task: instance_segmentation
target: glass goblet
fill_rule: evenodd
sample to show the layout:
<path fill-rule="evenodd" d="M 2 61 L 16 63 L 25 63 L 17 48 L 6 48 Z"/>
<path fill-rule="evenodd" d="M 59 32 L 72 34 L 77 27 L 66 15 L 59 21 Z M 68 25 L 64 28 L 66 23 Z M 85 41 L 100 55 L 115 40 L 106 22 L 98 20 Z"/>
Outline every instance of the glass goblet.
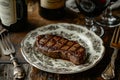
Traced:
<path fill-rule="evenodd" d="M 101 16 L 101 18 L 98 17 L 96 20 L 96 22 L 100 25 L 110 27 L 115 27 L 119 25 L 120 25 L 120 17 L 112 14 L 112 8 L 110 6 L 116 2 L 118 0 L 111 0 L 111 2 L 110 2 L 108 7 L 107 8 Z"/>
<path fill-rule="evenodd" d="M 110 1 L 111 0 L 75 0 L 77 6 L 80 12 L 84 15 L 85 15 L 85 20 L 86 24 L 85 22 L 87 28 L 92 31 L 96 33 L 97 35 L 101 37 L 104 33 L 104 29 L 98 25 L 96 24 L 95 23 L 95 22 L 94 18 L 99 15 L 107 8 L 108 4 Z"/>

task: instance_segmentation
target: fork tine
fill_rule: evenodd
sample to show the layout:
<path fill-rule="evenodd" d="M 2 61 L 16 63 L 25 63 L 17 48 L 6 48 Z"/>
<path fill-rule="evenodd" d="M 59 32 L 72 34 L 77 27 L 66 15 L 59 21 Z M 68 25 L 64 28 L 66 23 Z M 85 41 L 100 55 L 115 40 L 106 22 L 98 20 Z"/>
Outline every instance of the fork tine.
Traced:
<path fill-rule="evenodd" d="M 15 51 L 14 47 L 11 41 L 9 36 L 10 36 L 8 32 L 5 38 L 6 45 L 9 50 L 11 50 L 12 53 L 16 52 Z M 5 34 L 4 33 L 4 35 L 5 35 Z"/>
<path fill-rule="evenodd" d="M 7 51 L 6 44 L 4 39 L 4 35 L 3 32 L 0 36 L 1 36 L 0 44 L 2 45 L 0 45 L 1 49 L 5 55 L 9 55 L 9 54 L 5 52 Z"/>
<path fill-rule="evenodd" d="M 15 50 L 15 49 L 11 41 L 9 36 L 10 36 L 8 32 L 7 38 L 8 39 L 6 39 L 9 44 L 9 45 L 12 50 L 14 54 Z"/>
<path fill-rule="evenodd" d="M 115 30 L 113 34 L 113 36 L 111 40 L 111 46 L 120 47 L 115 44 L 120 44 L 120 27 L 116 27 L 118 28 L 115 28 Z"/>
<path fill-rule="evenodd" d="M 115 29 L 118 29 L 116 30 L 116 34 L 115 43 L 118 43 L 119 39 L 119 27 Z"/>
<path fill-rule="evenodd" d="M 4 51 L 2 52 L 8 51 L 9 53 L 4 53 L 5 55 L 9 55 L 9 54 L 10 52 L 15 53 L 15 50 L 13 45 L 10 40 L 9 35 L 9 33 L 5 34 L 6 33 L 2 33 L 1 36 L 1 42 L 0 42 L 2 50 Z"/>
<path fill-rule="evenodd" d="M 115 39 L 116 41 L 115 37 L 116 39 L 117 28 L 115 28 L 112 38 L 111 43 L 116 42 Z"/>
<path fill-rule="evenodd" d="M 9 44 L 6 37 L 6 34 L 3 34 L 3 40 L 4 48 L 5 50 L 9 49 Z"/>
<path fill-rule="evenodd" d="M 4 49 L 6 49 L 4 50 L 9 49 L 9 43 L 7 39 L 8 35 L 8 34 L 3 33 L 2 36 L 3 34 L 2 41 L 4 45 Z"/>
<path fill-rule="evenodd" d="M 2 50 L 5 50 L 5 46 L 4 37 L 2 33 L 1 36 L 1 42 L 0 42 L 2 46 L 0 47 L 4 49 Z"/>

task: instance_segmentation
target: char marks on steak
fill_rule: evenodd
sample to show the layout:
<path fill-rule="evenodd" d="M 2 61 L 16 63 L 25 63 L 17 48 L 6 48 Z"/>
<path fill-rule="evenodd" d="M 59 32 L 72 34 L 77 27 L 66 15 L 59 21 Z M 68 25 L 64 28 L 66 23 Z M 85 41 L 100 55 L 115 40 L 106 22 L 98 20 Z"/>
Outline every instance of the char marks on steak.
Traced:
<path fill-rule="evenodd" d="M 82 64 L 84 62 L 86 55 L 85 50 L 86 49 L 82 46 L 76 41 L 69 40 L 60 36 L 48 34 L 44 34 L 46 35 L 40 35 L 36 37 L 36 41 L 35 43 L 37 50 L 38 50 L 44 54 L 50 57 L 57 59 L 61 59 L 68 60 L 72 62 L 77 65 Z"/>

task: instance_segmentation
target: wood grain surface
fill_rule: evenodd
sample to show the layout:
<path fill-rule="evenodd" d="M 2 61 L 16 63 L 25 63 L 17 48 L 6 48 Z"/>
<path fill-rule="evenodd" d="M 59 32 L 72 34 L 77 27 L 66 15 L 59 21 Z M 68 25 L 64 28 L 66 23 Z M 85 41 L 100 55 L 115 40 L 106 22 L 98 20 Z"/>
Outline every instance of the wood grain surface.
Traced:
<path fill-rule="evenodd" d="M 27 33 L 32 30 L 43 25 L 47 25 L 47 24 L 63 22 L 72 23 L 77 24 L 84 25 L 84 18 L 85 18 L 81 13 L 77 13 L 73 11 L 69 10 L 71 9 L 66 9 L 66 13 L 67 15 L 63 18 L 65 19 L 57 20 L 49 20 L 42 18 L 39 14 L 39 9 L 38 0 L 28 0 L 28 22 L 29 22 L 28 26 L 24 26 L 29 28 L 26 31 L 22 32 L 14 33 L 14 32 L 10 34 L 13 43 L 16 49 L 16 57 L 17 57 L 20 64 L 24 67 L 26 72 L 26 76 L 24 80 L 105 80 L 101 78 L 101 74 L 104 70 L 108 64 L 110 60 L 113 49 L 109 47 L 109 45 L 113 32 L 114 28 L 103 27 L 105 31 L 105 32 L 104 36 L 100 37 L 103 39 L 105 48 L 105 53 L 103 59 L 94 67 L 86 71 L 80 73 L 72 74 L 67 74 L 65 75 L 50 73 L 40 70 L 34 67 L 28 63 L 26 61 L 22 55 L 20 49 L 20 43 Z M 2 55 L 1 49 L 0 52 L 0 80 L 13 80 L 13 70 L 12 72 L 13 66 L 10 61 L 8 56 L 6 56 Z M 115 64 L 116 65 L 115 69 L 115 73 L 116 75 L 114 79 L 111 80 L 120 80 L 120 55 L 119 53 Z M 120 16 L 120 9 L 117 9 L 113 11 L 113 14 Z M 0 25 L 0 29 L 1 31 L 1 27 Z M 118 52 L 120 53 L 120 51 Z"/>

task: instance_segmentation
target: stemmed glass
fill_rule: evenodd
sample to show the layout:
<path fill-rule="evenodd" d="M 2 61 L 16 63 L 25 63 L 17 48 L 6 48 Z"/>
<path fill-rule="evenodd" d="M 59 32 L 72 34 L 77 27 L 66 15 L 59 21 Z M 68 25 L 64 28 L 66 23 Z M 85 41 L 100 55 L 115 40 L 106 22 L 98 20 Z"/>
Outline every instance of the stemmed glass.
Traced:
<path fill-rule="evenodd" d="M 110 27 L 115 27 L 119 25 L 120 25 L 120 17 L 116 16 L 112 14 L 112 8 L 110 6 L 116 2 L 118 0 L 110 0 L 109 6 L 107 8 L 101 16 L 101 18 L 98 17 L 96 20 L 99 25 Z"/>
<path fill-rule="evenodd" d="M 85 20 L 86 24 L 85 22 L 87 28 L 92 31 L 96 33 L 97 35 L 101 37 L 104 33 L 104 29 L 100 26 L 96 24 L 95 23 L 94 18 L 102 13 L 102 11 L 104 11 L 107 7 L 110 1 L 111 0 L 75 0 L 75 2 L 80 12 L 84 15 L 85 15 Z"/>

